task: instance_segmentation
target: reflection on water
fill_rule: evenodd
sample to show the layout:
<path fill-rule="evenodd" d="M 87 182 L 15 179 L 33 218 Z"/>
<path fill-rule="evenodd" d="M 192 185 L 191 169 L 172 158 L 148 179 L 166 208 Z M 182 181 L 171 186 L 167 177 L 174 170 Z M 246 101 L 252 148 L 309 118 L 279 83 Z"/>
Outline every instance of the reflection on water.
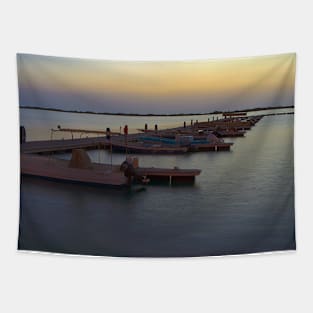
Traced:
<path fill-rule="evenodd" d="M 208 153 L 208 152 L 168 156 L 139 155 L 140 165 L 162 167 L 200 168 L 203 172 L 197 178 L 194 186 L 173 187 L 163 186 L 147 186 L 145 191 L 139 192 L 135 190 L 118 190 L 56 182 L 23 176 L 21 187 L 21 215 L 19 248 L 26 249 L 88 254 L 126 256 L 190 256 L 228 254 L 295 249 L 294 226 L 293 145 L 293 115 L 265 117 L 242 138 L 230 139 L 235 142 L 231 152 Z M 37 126 L 41 128 L 67 122 L 66 127 L 75 126 L 99 129 L 103 123 L 103 116 L 90 120 L 83 115 L 78 115 L 81 120 L 77 121 L 75 113 L 72 121 L 67 117 L 62 121 L 51 120 L 43 125 L 39 123 L 32 128 L 28 127 L 27 132 L 35 135 Z M 106 151 L 88 151 L 94 161 L 110 162 L 110 157 Z M 113 163 L 120 164 L 124 159 L 124 154 L 113 154 Z M 20 121 L 27 126 L 27 116 Z"/>

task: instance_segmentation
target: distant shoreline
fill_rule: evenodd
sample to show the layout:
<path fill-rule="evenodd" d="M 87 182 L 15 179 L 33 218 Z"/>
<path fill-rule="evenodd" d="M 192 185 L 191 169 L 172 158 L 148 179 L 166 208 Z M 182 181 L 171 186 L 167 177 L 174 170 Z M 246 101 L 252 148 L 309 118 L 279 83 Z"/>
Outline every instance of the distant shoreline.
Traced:
<path fill-rule="evenodd" d="M 59 112 L 68 113 L 84 114 L 101 115 L 123 116 L 142 117 L 165 117 L 186 116 L 209 115 L 225 113 L 253 112 L 255 111 L 266 110 L 283 109 L 294 108 L 294 105 L 290 106 L 286 106 L 280 107 L 282 106 L 270 107 L 261 107 L 244 110 L 224 111 L 217 111 L 202 113 L 188 113 L 166 114 L 146 114 L 124 113 L 115 113 L 101 112 L 83 111 L 71 110 L 67 110 L 52 108 L 47 108 L 28 106 L 21 106 L 18 108 L 23 109 L 28 109 L 39 110 Z"/>

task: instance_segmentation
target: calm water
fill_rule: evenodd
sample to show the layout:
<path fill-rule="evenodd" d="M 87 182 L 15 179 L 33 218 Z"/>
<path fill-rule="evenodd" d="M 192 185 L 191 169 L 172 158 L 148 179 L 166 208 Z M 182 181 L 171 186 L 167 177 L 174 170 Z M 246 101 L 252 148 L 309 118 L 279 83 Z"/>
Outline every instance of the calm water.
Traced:
<path fill-rule="evenodd" d="M 196 179 L 195 185 L 175 187 L 150 185 L 143 192 L 136 192 L 136 186 L 131 190 L 118 190 L 56 182 L 35 178 L 23 177 L 21 187 L 21 207 L 19 248 L 24 249 L 86 254 L 125 256 L 191 256 L 245 253 L 276 250 L 295 249 L 293 163 L 293 115 L 265 117 L 242 138 L 225 140 L 235 142 L 231 152 L 210 153 L 206 152 L 183 155 L 167 156 L 139 156 L 140 164 L 150 166 L 192 168 L 199 168 L 203 171 Z M 111 121 L 112 125 L 117 121 L 123 125 L 124 120 L 134 128 L 143 126 L 143 119 L 124 117 L 110 117 L 49 112 L 45 111 L 21 110 L 21 124 L 25 125 L 28 138 L 43 139 L 50 137 L 48 129 L 60 124 L 65 127 L 81 127 L 98 129 L 102 126 L 108 127 L 105 122 Z M 103 151 L 88 151 L 94 161 L 109 162 L 109 155 Z M 160 118 L 159 125 L 174 125 L 183 122 L 187 118 Z M 119 165 L 125 157 L 121 154 L 113 154 L 113 162 Z M 199 121 L 207 118 L 202 116 Z"/>
<path fill-rule="evenodd" d="M 117 116 L 70 113 L 47 111 L 42 110 L 20 109 L 20 124 L 26 127 L 28 140 L 43 140 L 50 139 L 50 129 L 56 129 L 58 125 L 62 126 L 64 128 L 73 128 L 97 130 L 104 130 L 108 127 L 110 127 L 112 131 L 118 131 L 127 124 L 129 127 L 129 132 L 134 133 L 138 132 L 138 128 L 144 129 L 145 122 L 147 123 L 150 129 L 154 129 L 154 125 L 158 124 L 159 128 L 175 127 L 182 126 L 184 121 L 186 121 L 187 125 L 192 121 L 206 121 L 209 117 L 211 121 L 213 118 L 222 118 L 221 114 L 203 115 L 194 116 L 154 117 Z M 248 115 L 279 113 L 284 113 L 293 112 L 293 108 L 288 109 L 283 109 L 269 110 L 254 112 L 249 112 Z M 53 139 L 69 139 L 72 137 L 69 133 L 58 132 L 53 134 Z M 79 138 L 81 134 L 77 133 L 74 137 Z"/>

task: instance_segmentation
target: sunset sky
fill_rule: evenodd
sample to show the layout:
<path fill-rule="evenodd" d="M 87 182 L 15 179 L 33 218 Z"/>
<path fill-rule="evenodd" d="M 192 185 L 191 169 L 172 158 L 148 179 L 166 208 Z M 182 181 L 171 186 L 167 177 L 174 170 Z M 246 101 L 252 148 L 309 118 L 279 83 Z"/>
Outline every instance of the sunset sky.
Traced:
<path fill-rule="evenodd" d="M 108 61 L 84 59 L 41 56 L 25 54 L 18 54 L 17 58 L 19 85 L 19 96 L 20 106 L 31 106 L 69 110 L 74 110 L 115 113 L 153 113 L 157 114 L 188 113 L 202 113 L 217 110 L 229 110 L 276 106 L 288 106 L 294 104 L 294 90 L 295 68 L 296 59 L 295 54 L 287 54 L 259 57 L 213 60 L 185 61 L 164 61 L 150 62 L 138 61 L 134 62 L 126 61 Z"/>

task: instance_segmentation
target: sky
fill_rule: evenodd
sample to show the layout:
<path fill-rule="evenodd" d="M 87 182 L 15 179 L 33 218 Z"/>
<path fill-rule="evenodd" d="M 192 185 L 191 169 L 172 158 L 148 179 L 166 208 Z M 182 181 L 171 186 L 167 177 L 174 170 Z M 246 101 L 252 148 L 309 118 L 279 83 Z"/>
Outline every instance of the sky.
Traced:
<path fill-rule="evenodd" d="M 115 61 L 69 58 L 56 57 L 25 54 L 17 54 L 17 63 L 20 106 L 30 106 L 70 110 L 115 113 L 152 114 L 204 113 L 215 111 L 227 111 L 260 107 L 287 106 L 294 105 L 294 90 L 296 55 L 292 53 L 259 57 L 207 60 L 183 61 Z"/>

